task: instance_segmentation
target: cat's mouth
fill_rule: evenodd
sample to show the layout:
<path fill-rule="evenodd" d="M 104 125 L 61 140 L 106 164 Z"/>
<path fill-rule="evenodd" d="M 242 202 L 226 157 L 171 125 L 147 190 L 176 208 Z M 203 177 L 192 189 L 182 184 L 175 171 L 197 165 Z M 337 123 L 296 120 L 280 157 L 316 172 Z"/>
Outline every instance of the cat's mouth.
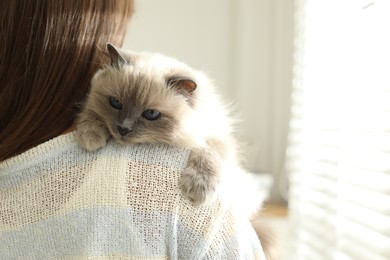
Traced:
<path fill-rule="evenodd" d="M 111 135 L 115 138 L 114 139 L 123 144 L 128 143 L 133 135 L 133 130 L 128 128 L 117 125 L 112 125 L 110 128 Z"/>

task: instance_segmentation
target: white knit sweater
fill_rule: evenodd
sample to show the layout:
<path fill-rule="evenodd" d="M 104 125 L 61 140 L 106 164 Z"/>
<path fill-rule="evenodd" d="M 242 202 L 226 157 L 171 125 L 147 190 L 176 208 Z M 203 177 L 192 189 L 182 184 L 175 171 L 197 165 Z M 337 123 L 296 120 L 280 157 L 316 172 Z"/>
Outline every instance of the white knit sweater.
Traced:
<path fill-rule="evenodd" d="M 76 144 L 73 132 L 55 138 L 24 153 L 0 163 L 0 259 L 193 259 L 265 259 L 260 244 L 248 221 L 235 212 L 229 201 L 220 196 L 214 201 L 204 206 L 194 207 L 180 192 L 178 181 L 188 157 L 188 151 L 164 145 L 149 145 L 121 146 L 111 142 L 104 148 L 90 154 Z"/>

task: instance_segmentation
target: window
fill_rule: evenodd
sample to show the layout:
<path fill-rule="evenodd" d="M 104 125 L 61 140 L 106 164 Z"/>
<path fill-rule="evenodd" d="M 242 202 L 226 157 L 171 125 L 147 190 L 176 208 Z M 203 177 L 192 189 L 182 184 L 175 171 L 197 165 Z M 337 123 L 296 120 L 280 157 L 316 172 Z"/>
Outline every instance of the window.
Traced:
<path fill-rule="evenodd" d="M 305 1 L 298 0 L 297 5 L 297 27 L 292 116 L 287 154 L 287 166 L 290 180 L 289 213 L 291 228 L 291 243 L 289 259 L 390 259 L 390 253 L 390 14 L 390 1 L 359 1 L 351 0 Z"/>

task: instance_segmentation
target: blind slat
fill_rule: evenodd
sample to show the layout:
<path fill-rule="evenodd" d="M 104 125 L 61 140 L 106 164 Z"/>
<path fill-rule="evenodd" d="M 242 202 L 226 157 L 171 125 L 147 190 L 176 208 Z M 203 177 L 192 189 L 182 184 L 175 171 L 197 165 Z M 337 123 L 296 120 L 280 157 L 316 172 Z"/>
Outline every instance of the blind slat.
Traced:
<path fill-rule="evenodd" d="M 348 240 L 351 244 L 355 244 L 356 246 L 365 247 L 366 249 L 370 249 L 377 254 L 385 256 L 390 256 L 390 238 L 376 232 L 371 229 L 367 228 L 347 219 L 343 219 L 340 225 L 342 228 L 342 239 Z"/>
<path fill-rule="evenodd" d="M 390 195 L 390 185 L 389 187 L 390 179 L 390 174 L 382 172 L 366 170 L 361 168 L 356 167 L 352 167 L 345 173 L 344 180 L 352 185 L 359 186 L 363 188 L 375 190 L 385 194 Z"/>
<path fill-rule="evenodd" d="M 380 234 L 390 237 L 390 217 L 387 215 L 374 210 L 369 209 L 349 202 L 342 203 L 342 209 L 343 215 L 347 218 Z"/>
<path fill-rule="evenodd" d="M 390 196 L 379 191 L 372 190 L 350 185 L 344 187 L 341 193 L 343 200 L 353 202 L 357 204 L 390 216 Z"/>
<path fill-rule="evenodd" d="M 388 258 L 386 255 L 382 255 L 372 251 L 361 245 L 352 242 L 353 238 L 351 239 L 345 238 L 341 240 L 340 245 L 341 255 L 342 255 L 344 259 L 348 259 L 352 260 L 357 259 L 367 259 L 384 260 L 388 260 Z"/>

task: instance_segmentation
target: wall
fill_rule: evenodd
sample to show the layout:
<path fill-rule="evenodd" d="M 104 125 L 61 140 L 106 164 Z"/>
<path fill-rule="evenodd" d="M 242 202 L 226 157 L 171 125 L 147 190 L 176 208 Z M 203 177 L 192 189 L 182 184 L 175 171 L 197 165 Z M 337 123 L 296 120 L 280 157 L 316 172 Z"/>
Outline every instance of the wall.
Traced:
<path fill-rule="evenodd" d="M 125 46 L 134 50 L 143 50 L 163 53 L 172 56 L 208 73 L 217 83 L 221 94 L 228 100 L 234 103 L 234 113 L 241 121 L 238 130 L 238 138 L 242 141 L 247 160 L 246 165 L 249 170 L 257 172 L 266 172 L 274 174 L 277 184 L 283 171 L 289 115 L 292 69 L 292 59 L 294 18 L 293 20 L 294 6 L 293 1 L 285 0 L 216 0 L 212 1 L 204 0 L 191 1 L 175 0 L 156 1 L 150 0 L 138 0 L 136 4 L 136 12 L 126 41 Z M 280 200 L 281 197 L 276 185 L 272 193 L 275 200 Z"/>

